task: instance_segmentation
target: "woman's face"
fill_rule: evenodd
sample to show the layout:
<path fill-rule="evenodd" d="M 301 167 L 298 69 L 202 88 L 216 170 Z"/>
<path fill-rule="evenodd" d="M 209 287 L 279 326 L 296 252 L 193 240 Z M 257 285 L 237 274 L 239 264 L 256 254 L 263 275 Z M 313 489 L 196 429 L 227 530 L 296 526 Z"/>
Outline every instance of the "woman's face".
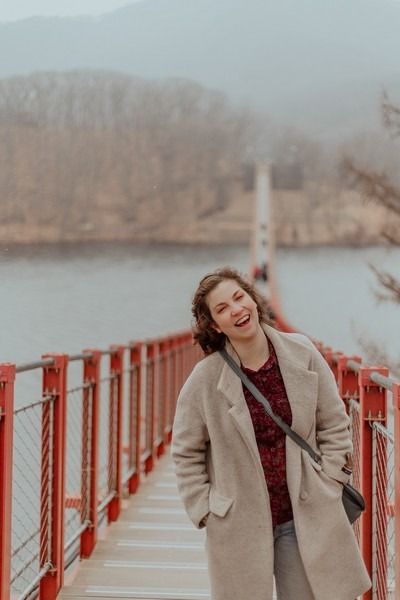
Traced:
<path fill-rule="evenodd" d="M 207 296 L 207 300 L 215 330 L 226 335 L 232 342 L 251 338 L 258 331 L 259 325 L 259 320 L 257 306 L 255 302 L 249 294 L 242 289 L 236 281 L 232 280 L 224 280 L 217 285 Z"/>

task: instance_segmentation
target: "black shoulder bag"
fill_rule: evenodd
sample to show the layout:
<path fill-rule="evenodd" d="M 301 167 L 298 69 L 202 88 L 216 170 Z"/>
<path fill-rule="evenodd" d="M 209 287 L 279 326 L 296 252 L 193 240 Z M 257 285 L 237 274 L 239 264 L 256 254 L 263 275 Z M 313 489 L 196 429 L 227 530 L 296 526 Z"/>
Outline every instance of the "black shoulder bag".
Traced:
<path fill-rule="evenodd" d="M 269 403 L 257 388 L 246 375 L 235 361 L 224 348 L 219 351 L 221 355 L 233 370 L 240 378 L 244 384 L 252 394 L 264 407 L 267 413 L 287 435 L 303 449 L 307 451 L 313 460 L 321 465 L 321 458 L 304 439 L 292 430 L 279 416 L 274 414 Z M 350 523 L 352 523 L 357 520 L 365 509 L 365 502 L 361 493 L 350 484 L 347 483 L 343 485 L 342 499 L 344 508 Z"/>

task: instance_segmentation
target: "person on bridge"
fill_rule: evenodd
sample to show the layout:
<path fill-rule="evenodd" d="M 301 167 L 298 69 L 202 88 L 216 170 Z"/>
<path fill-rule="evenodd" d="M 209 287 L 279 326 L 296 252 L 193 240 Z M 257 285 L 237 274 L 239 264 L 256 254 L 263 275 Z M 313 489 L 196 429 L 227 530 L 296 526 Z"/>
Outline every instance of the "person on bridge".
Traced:
<path fill-rule="evenodd" d="M 172 454 L 175 464 L 179 492 L 188 515 L 197 528 L 206 527 L 206 543 L 212 600 L 272 600 L 274 580 L 278 600 L 353 600 L 371 587 L 370 580 L 342 502 L 342 484 L 348 481 L 350 474 L 348 463 L 352 449 L 348 419 L 331 370 L 312 342 L 304 335 L 279 332 L 270 322 L 265 298 L 235 269 L 225 267 L 203 277 L 194 295 L 192 306 L 194 339 L 207 356 L 197 364 L 180 392 L 173 429 Z M 314 462 L 267 414 L 264 408 L 250 393 L 218 351 L 224 347 L 269 401 L 273 410 L 321 455 L 321 464 Z"/>

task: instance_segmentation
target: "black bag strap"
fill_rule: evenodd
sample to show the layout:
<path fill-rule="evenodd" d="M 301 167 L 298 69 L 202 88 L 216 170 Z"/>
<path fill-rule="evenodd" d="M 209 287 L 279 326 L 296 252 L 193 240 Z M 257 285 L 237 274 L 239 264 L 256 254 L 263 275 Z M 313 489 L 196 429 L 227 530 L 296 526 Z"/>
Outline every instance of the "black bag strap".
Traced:
<path fill-rule="evenodd" d="M 273 412 L 269 403 L 254 384 L 251 381 L 232 357 L 228 353 L 225 348 L 218 351 L 224 359 L 239 377 L 251 393 L 264 407 L 267 413 L 282 430 L 296 443 L 302 448 L 307 451 L 313 460 L 319 464 L 321 464 L 321 458 L 305 440 L 295 432 L 277 415 Z"/>

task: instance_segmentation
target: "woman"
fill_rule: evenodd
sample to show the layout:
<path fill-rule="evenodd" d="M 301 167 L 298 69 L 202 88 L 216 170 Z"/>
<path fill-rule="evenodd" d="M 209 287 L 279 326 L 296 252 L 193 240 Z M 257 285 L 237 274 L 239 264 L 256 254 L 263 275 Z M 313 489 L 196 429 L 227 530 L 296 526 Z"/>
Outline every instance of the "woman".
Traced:
<path fill-rule="evenodd" d="M 194 338 L 206 354 L 206 358 L 198 363 L 183 387 L 179 397 L 174 425 L 172 450 L 180 494 L 190 519 L 199 528 L 206 526 L 208 563 L 213 600 L 272 600 L 274 577 L 278 600 L 352 600 L 370 588 L 370 581 L 342 503 L 342 484 L 349 480 L 349 470 L 346 466 L 352 447 L 348 429 L 349 421 L 330 369 L 311 341 L 303 335 L 278 332 L 269 321 L 266 300 L 234 269 L 226 267 L 204 277 L 193 298 Z M 315 449 L 323 457 L 320 466 L 279 428 L 249 392 L 218 351 L 224 346 L 269 401 L 273 410 Z"/>

